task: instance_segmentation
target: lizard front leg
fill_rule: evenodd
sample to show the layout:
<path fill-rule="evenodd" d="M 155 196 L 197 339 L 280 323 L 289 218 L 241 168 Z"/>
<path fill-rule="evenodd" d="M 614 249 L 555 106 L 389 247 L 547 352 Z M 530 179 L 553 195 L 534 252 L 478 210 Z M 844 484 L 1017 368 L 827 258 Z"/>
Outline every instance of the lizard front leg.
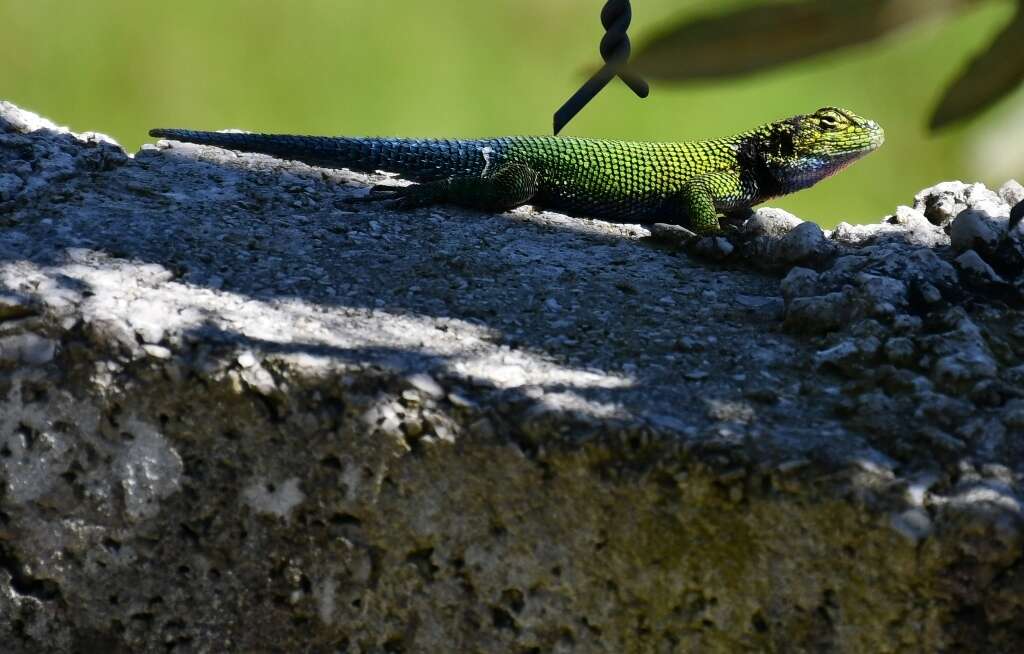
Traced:
<path fill-rule="evenodd" d="M 683 186 L 670 200 L 670 212 L 674 218 L 683 220 L 691 230 L 700 235 L 711 235 L 722 232 L 717 215 L 721 213 L 719 206 L 736 204 L 737 200 L 743 196 L 743 184 L 737 173 L 727 172 L 718 172 L 698 176 L 687 181 Z"/>
<path fill-rule="evenodd" d="M 506 164 L 496 169 L 493 173 L 478 177 L 450 177 L 445 179 L 392 189 L 385 193 L 395 199 L 399 207 L 407 209 L 446 203 L 474 209 L 489 211 L 506 211 L 527 203 L 536 194 L 538 183 L 538 174 L 526 164 Z"/>

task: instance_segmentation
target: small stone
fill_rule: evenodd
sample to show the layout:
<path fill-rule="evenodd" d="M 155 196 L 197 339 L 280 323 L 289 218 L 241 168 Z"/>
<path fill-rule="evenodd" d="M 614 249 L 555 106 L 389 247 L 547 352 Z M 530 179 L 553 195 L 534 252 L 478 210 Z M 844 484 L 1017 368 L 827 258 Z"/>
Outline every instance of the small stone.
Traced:
<path fill-rule="evenodd" d="M 447 394 L 447 397 L 450 403 L 455 406 L 465 409 L 469 409 L 477 407 L 476 403 L 460 393 L 456 392 L 452 392 Z"/>
<path fill-rule="evenodd" d="M 777 242 L 774 248 L 774 258 L 783 263 L 795 263 L 811 259 L 826 253 L 830 246 L 822 230 L 817 224 L 810 222 L 804 222 L 796 227 Z"/>
<path fill-rule="evenodd" d="M 1001 418 L 1003 422 L 1007 427 L 1017 429 L 1024 429 L 1024 400 L 1016 399 L 1006 403 L 1002 410 Z"/>
<path fill-rule="evenodd" d="M 1011 383 L 1019 385 L 1024 385 L 1024 363 L 1007 369 L 1004 371 L 1005 379 Z"/>
<path fill-rule="evenodd" d="M 8 173 L 0 173 L 0 202 L 4 202 L 12 200 L 24 186 L 24 182 L 19 176 Z"/>
<path fill-rule="evenodd" d="M 622 280 L 614 283 L 614 287 L 624 293 L 634 295 L 639 293 L 639 289 L 635 285 L 630 282 L 626 280 Z"/>
<path fill-rule="evenodd" d="M 259 393 L 265 396 L 269 396 L 277 392 L 277 385 L 272 374 L 264 368 L 260 366 L 255 366 L 241 371 L 241 379 Z"/>
<path fill-rule="evenodd" d="M 1004 284 L 1007 282 L 985 261 L 981 257 L 975 250 L 968 250 L 955 259 L 959 268 L 970 278 L 976 282 L 988 284 Z"/>
<path fill-rule="evenodd" d="M 908 227 L 918 226 L 924 223 L 930 224 L 922 211 L 903 205 L 899 205 L 894 215 L 889 218 L 888 223 Z"/>
<path fill-rule="evenodd" d="M 787 475 L 810 465 L 811 461 L 807 459 L 792 459 L 781 463 L 776 466 L 776 469 L 780 474 Z"/>
<path fill-rule="evenodd" d="M 920 391 L 915 397 L 916 405 L 914 417 L 919 420 L 948 427 L 954 427 L 974 412 L 974 406 L 963 400 L 929 390 Z"/>
<path fill-rule="evenodd" d="M 981 472 L 984 477 L 1006 484 L 1015 484 L 1015 474 L 1013 470 L 1006 465 L 999 463 L 992 462 L 981 465 Z"/>
<path fill-rule="evenodd" d="M 936 304 L 942 300 L 942 292 L 935 286 L 928 282 L 924 282 L 919 285 L 918 289 L 922 299 L 929 304 Z"/>
<path fill-rule="evenodd" d="M 917 545 L 933 533 L 933 524 L 927 512 L 922 508 L 912 508 L 892 516 L 890 523 L 891 527 L 913 545 Z"/>
<path fill-rule="evenodd" d="M 702 342 L 688 335 L 677 337 L 673 345 L 673 349 L 678 352 L 689 352 L 702 350 L 704 347 Z"/>
<path fill-rule="evenodd" d="M 766 318 L 777 319 L 782 317 L 784 310 L 784 303 L 782 298 L 767 296 L 753 296 L 741 294 L 737 294 L 735 299 L 738 304 L 757 313 Z"/>
<path fill-rule="evenodd" d="M 720 237 L 704 237 L 692 243 L 692 251 L 696 254 L 714 260 L 720 260 L 726 258 L 734 251 L 734 247 L 726 238 Z"/>
<path fill-rule="evenodd" d="M 236 360 L 239 366 L 243 368 L 250 368 L 258 362 L 252 352 L 246 351 L 239 355 Z"/>
<path fill-rule="evenodd" d="M 857 295 L 863 308 L 863 312 L 869 315 L 890 316 L 894 313 L 896 307 L 903 307 L 907 305 L 909 300 L 909 290 L 907 284 L 900 280 L 890 277 L 865 273 L 857 274 L 856 280 L 859 286 Z"/>
<path fill-rule="evenodd" d="M 417 416 L 406 417 L 401 424 L 401 428 L 405 435 L 410 438 L 416 438 L 420 436 L 424 433 L 424 422 Z"/>
<path fill-rule="evenodd" d="M 714 400 L 707 400 L 707 415 L 710 419 L 722 422 L 730 422 L 747 423 L 753 420 L 756 414 L 754 408 L 746 402 L 738 401 Z"/>
<path fill-rule="evenodd" d="M 917 434 L 930 445 L 940 450 L 952 453 L 957 453 L 963 451 L 966 447 L 966 443 L 962 440 L 945 432 L 937 427 L 927 426 L 918 430 Z"/>
<path fill-rule="evenodd" d="M 823 333 L 834 330 L 842 326 L 850 317 L 852 301 L 848 294 L 844 292 L 834 292 L 829 294 L 810 297 L 798 297 L 789 302 L 786 308 L 785 324 L 787 328 L 802 332 Z"/>
<path fill-rule="evenodd" d="M 779 392 L 774 388 L 766 386 L 753 386 L 744 390 L 743 395 L 746 398 L 762 404 L 771 405 L 777 404 L 780 399 Z"/>
<path fill-rule="evenodd" d="M 809 297 L 817 294 L 819 286 L 819 274 L 813 270 L 802 267 L 794 267 L 790 271 L 783 279 L 780 284 L 781 291 L 785 299 L 789 300 L 799 297 Z"/>
<path fill-rule="evenodd" d="M 830 365 L 847 371 L 862 359 L 862 353 L 857 343 L 850 339 L 841 342 L 833 347 L 817 352 L 814 357 L 815 363 L 818 367 L 822 367 L 826 365 Z"/>
<path fill-rule="evenodd" d="M 951 244 L 955 251 L 962 252 L 972 249 L 976 249 L 987 255 L 993 252 L 1000 241 L 1006 233 L 1008 222 L 1008 212 L 1003 204 L 985 203 L 973 208 L 964 210 L 953 220 L 950 230 Z"/>
<path fill-rule="evenodd" d="M 29 298 L 14 294 L 5 294 L 0 294 L 0 322 L 7 320 L 15 320 L 37 314 L 36 309 L 32 306 Z"/>
<path fill-rule="evenodd" d="M 966 396 L 978 406 L 997 407 L 1002 405 L 1005 401 L 1007 396 L 1007 389 L 1006 385 L 995 379 L 982 379 L 973 386 Z"/>
<path fill-rule="evenodd" d="M 741 228 L 742 233 L 754 236 L 766 236 L 776 238 L 784 236 L 804 222 L 804 221 L 790 213 L 781 209 L 766 207 L 755 210 L 753 215 L 744 222 Z"/>
<path fill-rule="evenodd" d="M 167 307 L 161 303 L 144 300 L 137 300 L 132 302 L 126 315 L 127 321 L 138 337 L 143 343 L 158 344 L 164 339 L 167 326 L 167 321 L 166 317 Z"/>
<path fill-rule="evenodd" d="M 55 341 L 30 333 L 24 333 L 0 338 L 0 362 L 20 363 L 32 366 L 44 365 L 52 361 L 55 355 L 57 345 Z"/>
<path fill-rule="evenodd" d="M 832 231 L 830 235 L 831 240 L 848 245 L 859 245 L 875 237 L 882 229 L 880 225 L 854 225 L 844 222 L 840 222 Z"/>
<path fill-rule="evenodd" d="M 1021 185 L 1016 179 L 1011 179 L 1001 186 L 998 192 L 999 197 L 1010 206 L 1012 207 L 1024 201 L 1024 185 Z"/>
<path fill-rule="evenodd" d="M 475 436 L 481 438 L 489 439 L 494 437 L 496 432 L 492 423 L 488 418 L 482 417 L 475 421 L 469 425 L 470 432 Z"/>
<path fill-rule="evenodd" d="M 991 356 L 979 347 L 965 349 L 957 353 L 939 358 L 935 363 L 932 370 L 932 377 L 937 383 L 949 386 L 961 386 L 968 383 L 972 383 L 978 379 L 994 377 L 998 371 L 998 366 Z"/>
<path fill-rule="evenodd" d="M 141 347 L 150 357 L 162 360 L 167 360 L 171 358 L 172 354 L 171 350 L 163 346 L 151 344 L 143 344 Z"/>
<path fill-rule="evenodd" d="M 922 328 L 923 322 L 921 318 L 917 316 L 906 314 L 900 314 L 894 317 L 892 325 L 894 330 L 900 333 L 916 333 Z"/>
<path fill-rule="evenodd" d="M 439 399 L 445 397 L 445 392 L 441 385 L 435 379 L 429 375 L 424 373 L 419 373 L 411 375 L 407 379 L 408 383 L 414 388 L 418 390 L 427 396 L 435 399 Z"/>
<path fill-rule="evenodd" d="M 892 362 L 898 365 L 909 365 L 913 363 L 915 359 L 915 347 L 913 342 L 910 338 L 902 337 L 896 337 L 888 340 L 885 344 L 884 348 L 886 357 Z"/>
<path fill-rule="evenodd" d="M 406 389 L 402 391 L 401 396 L 402 400 L 407 404 L 419 404 L 421 399 L 420 393 L 413 389 Z"/>
<path fill-rule="evenodd" d="M 740 467 L 727 470 L 719 474 L 718 481 L 725 484 L 731 484 L 745 479 L 749 476 L 747 471 L 745 468 Z"/>
<path fill-rule="evenodd" d="M 905 394 L 916 394 L 930 391 L 934 389 L 934 384 L 927 378 L 913 372 L 912 370 L 904 368 L 898 368 L 888 375 L 884 382 L 886 390 L 896 395 Z"/>
<path fill-rule="evenodd" d="M 24 364 L 31 365 L 43 365 L 53 360 L 56 350 L 56 343 L 52 340 L 32 335 L 26 335 L 26 339 L 22 345 L 21 359 Z"/>
<path fill-rule="evenodd" d="M 288 519 L 294 509 L 305 500 L 305 496 L 300 487 L 301 479 L 294 477 L 278 483 L 270 482 L 262 478 L 256 478 L 246 487 L 242 491 L 242 499 L 255 511 L 283 519 Z"/>
<path fill-rule="evenodd" d="M 866 393 L 857 398 L 858 413 L 867 420 L 874 420 L 883 419 L 894 412 L 897 407 L 895 400 L 887 395 L 882 390 Z"/>
<path fill-rule="evenodd" d="M 669 431 L 681 432 L 685 432 L 690 425 L 686 422 L 679 418 L 674 416 L 661 414 L 651 414 L 647 416 L 647 421 L 653 426 L 657 428 Z"/>

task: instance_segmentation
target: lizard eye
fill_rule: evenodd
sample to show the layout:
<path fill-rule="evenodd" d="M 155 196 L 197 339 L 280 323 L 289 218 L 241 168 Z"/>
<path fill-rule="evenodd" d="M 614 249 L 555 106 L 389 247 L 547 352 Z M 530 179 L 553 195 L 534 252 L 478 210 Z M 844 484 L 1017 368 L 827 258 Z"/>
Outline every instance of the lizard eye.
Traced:
<path fill-rule="evenodd" d="M 835 117 L 827 114 L 819 117 L 819 121 L 822 128 L 827 130 L 831 130 L 837 128 L 837 121 Z"/>

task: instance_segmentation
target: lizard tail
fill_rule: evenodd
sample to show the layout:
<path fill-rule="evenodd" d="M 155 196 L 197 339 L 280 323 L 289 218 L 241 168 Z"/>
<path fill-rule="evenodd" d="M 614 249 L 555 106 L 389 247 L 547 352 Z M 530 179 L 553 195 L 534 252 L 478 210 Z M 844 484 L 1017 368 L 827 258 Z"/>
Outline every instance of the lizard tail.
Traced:
<path fill-rule="evenodd" d="M 265 154 L 318 166 L 349 169 L 361 172 L 384 170 L 399 173 L 415 181 L 428 181 L 456 174 L 473 173 L 484 164 L 479 155 L 480 143 L 469 141 L 422 139 L 303 136 L 233 132 L 215 132 L 178 129 L 154 129 L 149 132 L 150 136 L 235 150 Z"/>

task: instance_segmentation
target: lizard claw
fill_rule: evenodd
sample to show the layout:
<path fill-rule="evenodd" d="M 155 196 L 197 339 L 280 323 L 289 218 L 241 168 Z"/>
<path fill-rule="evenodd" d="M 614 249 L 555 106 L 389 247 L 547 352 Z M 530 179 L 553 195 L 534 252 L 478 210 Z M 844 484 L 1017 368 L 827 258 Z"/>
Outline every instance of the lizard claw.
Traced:
<path fill-rule="evenodd" d="M 403 187 L 387 185 L 376 185 L 369 188 L 365 195 L 351 196 L 344 199 L 344 202 L 349 204 L 366 203 L 379 203 L 398 208 L 404 208 L 407 203 L 405 189 L 412 187 Z"/>
<path fill-rule="evenodd" d="M 406 211 L 424 207 L 436 203 L 437 199 L 429 186 L 421 184 L 412 184 L 414 185 L 395 187 L 385 187 L 379 191 L 378 198 L 388 203 L 389 206 L 399 210 Z M 371 193 L 376 192 L 371 188 Z"/>

